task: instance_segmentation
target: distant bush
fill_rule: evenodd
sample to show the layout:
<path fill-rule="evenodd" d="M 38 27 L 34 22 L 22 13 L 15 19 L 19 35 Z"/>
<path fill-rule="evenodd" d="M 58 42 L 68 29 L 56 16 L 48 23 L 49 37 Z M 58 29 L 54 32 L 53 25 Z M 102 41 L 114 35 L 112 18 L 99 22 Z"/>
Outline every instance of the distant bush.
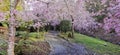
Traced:
<path fill-rule="evenodd" d="M 71 22 L 68 20 L 63 20 L 61 21 L 59 27 L 60 25 L 60 29 L 62 32 L 66 32 L 71 30 Z"/>

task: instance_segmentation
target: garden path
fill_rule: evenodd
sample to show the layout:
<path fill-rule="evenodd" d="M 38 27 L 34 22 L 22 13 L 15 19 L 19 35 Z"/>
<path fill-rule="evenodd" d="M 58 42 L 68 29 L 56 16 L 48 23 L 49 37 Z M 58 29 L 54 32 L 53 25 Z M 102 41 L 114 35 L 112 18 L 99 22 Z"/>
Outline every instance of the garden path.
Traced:
<path fill-rule="evenodd" d="M 49 55 L 92 55 L 94 54 L 89 54 L 88 52 L 83 45 L 78 44 L 74 43 L 71 43 L 57 36 L 58 34 L 58 32 L 52 31 L 51 31 L 47 33 L 46 36 L 46 41 L 50 44 L 51 48 L 51 51 Z"/>

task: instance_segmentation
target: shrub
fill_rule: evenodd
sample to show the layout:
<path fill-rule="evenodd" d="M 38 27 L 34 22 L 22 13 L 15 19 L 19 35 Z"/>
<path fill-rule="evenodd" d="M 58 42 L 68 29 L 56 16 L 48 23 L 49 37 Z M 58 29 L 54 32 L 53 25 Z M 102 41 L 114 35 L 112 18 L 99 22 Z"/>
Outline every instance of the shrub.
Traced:
<path fill-rule="evenodd" d="M 71 22 L 68 20 L 62 20 L 60 23 L 60 29 L 61 31 L 66 33 L 66 32 L 71 30 Z"/>
<path fill-rule="evenodd" d="M 74 38 L 73 37 L 71 33 L 68 33 L 68 37 L 70 38 Z"/>

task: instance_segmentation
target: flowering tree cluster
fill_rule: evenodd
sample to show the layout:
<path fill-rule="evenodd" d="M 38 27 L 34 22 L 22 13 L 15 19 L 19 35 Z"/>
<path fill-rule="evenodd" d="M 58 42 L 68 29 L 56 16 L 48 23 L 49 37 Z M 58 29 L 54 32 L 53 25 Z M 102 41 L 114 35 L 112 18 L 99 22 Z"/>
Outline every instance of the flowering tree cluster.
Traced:
<path fill-rule="evenodd" d="M 119 31 L 120 27 L 120 18 L 119 20 L 120 16 L 120 0 L 86 0 L 86 7 L 87 9 L 90 13 L 92 17 L 96 18 L 95 21 L 96 19 L 99 23 L 97 24 L 101 23 L 102 25 L 101 26 L 106 32 L 107 33 L 112 33 L 110 32 L 117 33 L 119 36 L 120 34 L 120 29 Z"/>
<path fill-rule="evenodd" d="M 109 4 L 111 0 L 86 0 L 85 3 L 86 1 L 85 5 L 86 3 L 86 7 L 88 11 L 89 11 L 91 16 L 95 18 L 95 20 L 99 22 L 103 22 L 103 19 L 108 15 L 105 15 L 109 12 L 108 11 Z"/>
<path fill-rule="evenodd" d="M 104 23 L 103 27 L 106 31 L 108 33 L 115 31 L 113 32 L 118 33 L 116 34 L 120 36 L 120 0 L 116 0 L 118 1 L 113 1 L 115 2 L 110 4 L 112 4 L 109 8 L 109 13 L 108 17 L 104 18 Z"/>
<path fill-rule="evenodd" d="M 76 29 L 80 31 L 89 31 L 90 26 L 92 28 L 96 27 L 94 25 L 96 24 L 95 20 L 90 16 L 90 14 L 86 9 L 85 5 L 85 1 L 81 0 L 79 0 L 76 5 L 75 14 L 76 17 L 74 22 L 75 28 Z M 84 16 L 84 14 L 85 14 L 85 15 Z"/>

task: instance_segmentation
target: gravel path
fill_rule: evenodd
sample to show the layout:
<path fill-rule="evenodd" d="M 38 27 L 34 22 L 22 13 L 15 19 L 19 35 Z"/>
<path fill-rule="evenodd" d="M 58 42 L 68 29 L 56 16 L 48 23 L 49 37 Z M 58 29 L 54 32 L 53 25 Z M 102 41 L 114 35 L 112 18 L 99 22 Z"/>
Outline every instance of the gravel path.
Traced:
<path fill-rule="evenodd" d="M 74 43 L 70 43 L 67 41 L 63 39 L 58 37 L 56 32 L 48 32 L 50 33 L 46 34 L 46 38 L 47 36 L 46 41 L 50 44 L 51 48 L 51 51 L 49 55 L 94 55 L 92 54 L 88 54 L 88 52 L 85 48 L 85 47 L 79 44 Z"/>

